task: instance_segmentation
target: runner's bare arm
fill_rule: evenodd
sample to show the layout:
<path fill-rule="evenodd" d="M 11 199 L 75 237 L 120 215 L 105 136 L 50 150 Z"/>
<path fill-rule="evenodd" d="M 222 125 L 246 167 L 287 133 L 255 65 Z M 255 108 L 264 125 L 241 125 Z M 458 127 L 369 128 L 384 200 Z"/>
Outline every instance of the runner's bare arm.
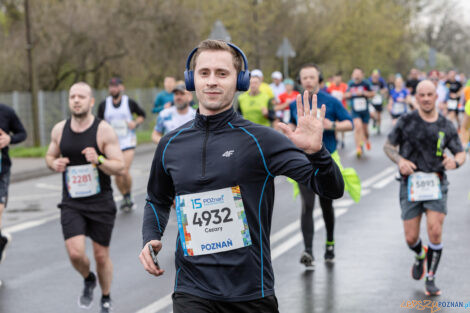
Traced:
<path fill-rule="evenodd" d="M 403 158 L 399 155 L 399 151 L 397 146 L 394 146 L 387 140 L 385 143 L 383 148 L 385 153 L 389 158 L 392 161 L 397 164 L 399 163 L 400 159 L 402 159 Z"/>
<path fill-rule="evenodd" d="M 65 123 L 65 121 L 62 121 L 55 125 L 51 132 L 51 141 L 46 154 L 45 160 L 48 167 L 53 170 L 57 172 L 64 172 L 66 167 L 69 162 L 69 158 L 61 158 L 60 145 L 59 147 L 62 133 Z"/>
<path fill-rule="evenodd" d="M 446 154 L 444 154 L 444 158 L 443 162 L 442 162 L 446 170 L 450 170 L 455 169 L 461 166 L 465 161 L 466 157 L 466 153 L 463 151 L 461 152 L 459 152 L 454 155 L 454 158 L 449 157 L 448 158 Z M 458 162 L 458 166 L 457 164 Z"/>
<path fill-rule="evenodd" d="M 100 169 L 105 173 L 109 175 L 120 175 L 124 168 L 124 160 L 122 152 L 120 148 L 118 138 L 112 127 L 106 122 L 102 121 L 99 125 L 97 133 L 97 138 L 98 146 L 100 149 L 106 156 L 99 166 Z M 91 163 L 99 164 L 98 160 L 94 160 L 97 161 Z"/>
<path fill-rule="evenodd" d="M 158 132 L 154 129 L 152 133 L 152 141 L 156 144 L 158 144 L 163 135 L 159 132 Z"/>
<path fill-rule="evenodd" d="M 401 174 L 407 176 L 413 174 L 417 167 L 414 163 L 406 159 L 399 155 L 398 148 L 397 146 L 394 146 L 387 140 L 383 148 L 385 153 L 390 159 L 391 160 L 398 165 Z"/>

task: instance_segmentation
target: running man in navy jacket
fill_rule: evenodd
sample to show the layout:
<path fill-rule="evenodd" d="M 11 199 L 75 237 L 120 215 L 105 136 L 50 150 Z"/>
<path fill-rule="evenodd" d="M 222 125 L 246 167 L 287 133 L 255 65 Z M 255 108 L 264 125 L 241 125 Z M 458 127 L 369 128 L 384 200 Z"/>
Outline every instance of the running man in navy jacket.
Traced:
<path fill-rule="evenodd" d="M 144 267 L 151 275 L 160 276 L 164 271 L 153 263 L 148 244 L 157 252 L 162 248 L 161 240 L 169 218 L 170 209 L 175 199 L 179 231 L 177 239 L 175 256 L 176 274 L 173 301 L 173 312 L 278 312 L 277 303 L 274 293 L 274 277 L 270 254 L 270 236 L 274 199 L 274 176 L 285 175 L 309 187 L 316 193 L 324 197 L 335 199 L 343 195 L 344 185 L 340 171 L 333 161 L 328 151 L 322 146 L 323 124 L 325 107 L 321 107 L 321 115 L 317 117 L 316 96 L 312 97 L 315 105 L 303 107 L 301 96 L 297 98 L 298 126 L 294 133 L 286 124 L 280 125 L 284 135 L 264 126 L 255 124 L 240 117 L 232 108 L 235 92 L 248 87 L 249 76 L 246 59 L 241 51 L 233 45 L 217 40 L 205 40 L 199 44 L 193 59 L 193 72 L 188 73 L 194 78 L 186 82 L 189 91 L 193 82 L 199 104 L 199 110 L 194 120 L 167 134 L 162 138 L 155 153 L 148 184 L 148 195 L 142 230 L 144 247 L 139 257 Z"/>

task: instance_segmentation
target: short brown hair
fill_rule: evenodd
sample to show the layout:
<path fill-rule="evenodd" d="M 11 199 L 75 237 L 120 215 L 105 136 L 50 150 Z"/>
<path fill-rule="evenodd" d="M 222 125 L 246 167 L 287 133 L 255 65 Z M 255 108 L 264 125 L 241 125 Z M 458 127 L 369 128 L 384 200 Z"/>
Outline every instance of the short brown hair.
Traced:
<path fill-rule="evenodd" d="M 197 57 L 204 51 L 216 50 L 217 51 L 227 51 L 232 55 L 233 59 L 233 64 L 238 74 L 242 70 L 242 66 L 243 60 L 241 55 L 224 41 L 220 40 L 207 39 L 198 44 L 198 49 L 193 58 L 193 65 L 190 67 L 194 70 L 196 66 Z"/>

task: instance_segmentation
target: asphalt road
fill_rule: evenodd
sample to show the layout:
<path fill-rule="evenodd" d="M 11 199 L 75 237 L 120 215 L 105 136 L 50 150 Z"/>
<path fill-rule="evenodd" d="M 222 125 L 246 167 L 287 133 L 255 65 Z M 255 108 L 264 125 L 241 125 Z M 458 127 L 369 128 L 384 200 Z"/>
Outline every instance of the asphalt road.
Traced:
<path fill-rule="evenodd" d="M 276 197 L 271 238 L 271 248 L 276 280 L 276 292 L 281 312 L 303 313 L 318 312 L 418 312 L 418 310 L 401 307 L 408 301 L 428 299 L 424 295 L 424 281 L 413 281 L 409 275 L 414 255 L 405 245 L 398 203 L 398 184 L 394 179 L 396 169 L 381 151 L 385 136 L 372 135 L 372 150 L 359 160 L 355 158 L 352 137 L 348 136 L 346 148 L 340 151 L 344 167 L 354 167 L 360 175 L 363 185 L 363 198 L 357 205 L 347 196 L 334 202 L 337 218 L 335 230 L 336 260 L 334 266 L 323 263 L 325 235 L 320 209 L 315 209 L 316 231 L 314 242 L 315 271 L 306 271 L 299 261 L 303 246 L 299 228 L 300 199 L 293 200 L 291 187 L 284 177 L 276 177 Z M 60 198 L 60 175 L 53 175 L 12 184 L 10 190 L 11 201 L 4 215 L 4 230 L 12 233 L 13 241 L 7 252 L 7 258 L 0 266 L 0 278 L 3 282 L 0 292 L 0 313 L 35 312 L 83 312 L 76 304 L 82 288 L 82 280 L 69 263 L 64 246 L 56 205 Z M 163 240 L 163 249 L 159 256 L 160 263 L 167 273 L 157 279 L 146 273 L 137 258 L 141 248 L 141 226 L 146 186 L 152 154 L 138 155 L 132 169 L 137 210 L 129 214 L 118 213 L 111 246 L 111 255 L 114 265 L 114 278 L 111 295 L 114 302 L 114 312 L 163 313 L 171 312 L 171 295 L 174 285 L 174 248 L 177 230 L 175 214 L 172 215 Z M 437 276 L 437 284 L 444 294 L 432 301 L 470 302 L 469 262 L 470 250 L 468 242 L 470 218 L 467 179 L 468 168 L 466 164 L 457 171 L 450 173 L 449 212 L 445 222 L 443 240 L 445 248 Z M 464 312 L 466 308 L 444 308 L 441 302 L 440 312 Z M 99 312 L 98 301 L 94 301 L 91 312 Z M 100 297 L 99 287 L 95 291 L 95 300 Z M 423 242 L 428 243 L 426 234 L 422 231 Z M 91 250 L 88 244 L 88 252 L 91 257 Z M 432 312 L 427 308 L 423 312 Z"/>

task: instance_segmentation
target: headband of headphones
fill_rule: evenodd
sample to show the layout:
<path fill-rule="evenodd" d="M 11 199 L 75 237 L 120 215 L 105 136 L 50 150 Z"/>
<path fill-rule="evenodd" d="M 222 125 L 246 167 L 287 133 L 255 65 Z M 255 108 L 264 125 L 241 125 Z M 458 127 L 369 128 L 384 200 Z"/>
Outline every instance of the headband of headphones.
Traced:
<path fill-rule="evenodd" d="M 242 57 L 244 65 L 244 70 L 239 71 L 237 78 L 237 91 L 245 91 L 249 89 L 250 79 L 250 73 L 248 69 L 248 62 L 246 57 L 242 50 L 235 45 L 227 42 L 227 44 L 233 49 Z M 184 73 L 186 88 L 189 91 L 195 91 L 194 78 L 194 72 L 190 68 L 191 60 L 198 49 L 197 47 L 192 50 L 188 56 L 186 64 L 186 68 Z"/>

